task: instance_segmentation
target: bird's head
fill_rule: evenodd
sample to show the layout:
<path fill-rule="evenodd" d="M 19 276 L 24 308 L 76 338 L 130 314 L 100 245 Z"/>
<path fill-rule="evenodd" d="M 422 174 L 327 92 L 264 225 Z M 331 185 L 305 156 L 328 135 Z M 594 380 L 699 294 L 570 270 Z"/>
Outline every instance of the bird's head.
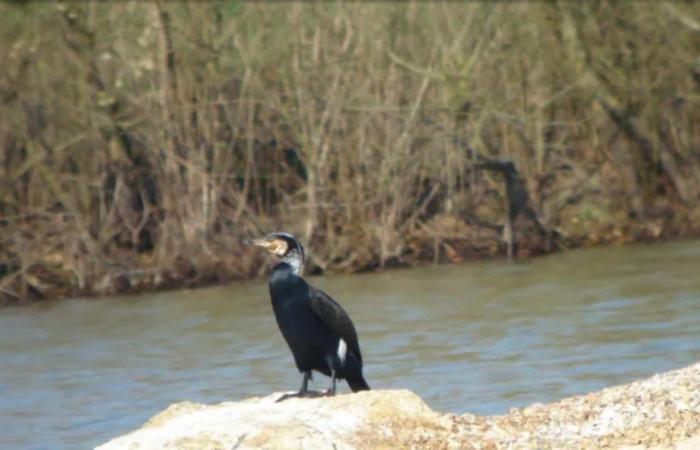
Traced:
<path fill-rule="evenodd" d="M 301 243 L 295 237 L 288 233 L 284 232 L 273 232 L 264 237 L 248 241 L 248 243 L 261 247 L 271 253 L 276 255 L 281 258 L 282 262 L 289 264 L 298 276 L 301 272 L 305 258 L 304 249 Z"/>

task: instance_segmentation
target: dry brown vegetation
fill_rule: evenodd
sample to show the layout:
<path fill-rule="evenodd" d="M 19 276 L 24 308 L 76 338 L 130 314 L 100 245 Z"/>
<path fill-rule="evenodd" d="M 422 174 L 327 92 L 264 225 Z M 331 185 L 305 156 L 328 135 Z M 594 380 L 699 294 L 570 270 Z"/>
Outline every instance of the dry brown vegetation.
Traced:
<path fill-rule="evenodd" d="M 0 237 L 0 296 L 4 301 L 199 284 L 253 276 L 261 272 L 261 258 L 241 245 L 239 239 L 282 228 L 296 233 L 309 245 L 316 270 L 351 271 L 422 261 L 440 261 L 505 254 L 509 217 L 515 219 L 519 255 L 603 241 L 696 236 L 700 230 L 700 59 L 700 3 L 621 2 L 443 2 L 312 4 L 288 2 L 62 2 L 0 3 Z"/>

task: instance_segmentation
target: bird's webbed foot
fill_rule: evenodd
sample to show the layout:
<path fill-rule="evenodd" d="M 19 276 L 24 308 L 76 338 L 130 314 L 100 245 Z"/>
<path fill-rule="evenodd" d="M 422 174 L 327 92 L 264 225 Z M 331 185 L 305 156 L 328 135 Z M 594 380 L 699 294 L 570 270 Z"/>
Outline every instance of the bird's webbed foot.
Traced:
<path fill-rule="evenodd" d="M 308 391 L 308 382 L 311 377 L 311 372 L 304 372 L 303 375 L 302 384 L 298 392 L 294 393 L 288 393 L 283 395 L 275 401 L 276 403 L 281 402 L 290 398 L 318 397 L 324 394 L 314 391 Z"/>
<path fill-rule="evenodd" d="M 295 393 L 287 393 L 283 395 L 278 399 L 274 402 L 277 403 L 281 402 L 290 398 L 299 397 L 303 397 L 307 394 L 303 392 L 299 392 Z"/>
<path fill-rule="evenodd" d="M 295 393 L 287 393 L 283 395 L 274 402 L 277 403 L 281 402 L 290 398 L 313 398 L 320 397 L 325 395 L 325 393 L 320 391 L 308 391 L 308 390 L 304 392 L 300 391 Z"/>

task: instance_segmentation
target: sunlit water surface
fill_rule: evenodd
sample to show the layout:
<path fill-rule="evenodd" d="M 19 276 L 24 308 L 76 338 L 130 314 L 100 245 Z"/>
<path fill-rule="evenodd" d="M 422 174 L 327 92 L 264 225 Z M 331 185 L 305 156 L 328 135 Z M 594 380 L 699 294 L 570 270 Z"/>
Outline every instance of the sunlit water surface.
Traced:
<path fill-rule="evenodd" d="M 390 271 L 379 274 L 309 278 L 342 303 L 355 321 L 364 355 L 366 378 L 374 389 L 411 389 L 436 409 L 462 413 L 494 414 L 535 402 L 545 402 L 629 381 L 700 360 L 700 242 L 577 251 L 510 264 L 504 261 Z M 264 281 L 217 288 L 87 300 L 77 299 L 0 311 L 0 449 L 71 449 L 91 447 L 134 428 L 171 403 L 185 400 L 213 403 L 297 388 L 300 378 L 274 321 Z M 317 375 L 314 387 L 325 388 L 329 379 Z"/>

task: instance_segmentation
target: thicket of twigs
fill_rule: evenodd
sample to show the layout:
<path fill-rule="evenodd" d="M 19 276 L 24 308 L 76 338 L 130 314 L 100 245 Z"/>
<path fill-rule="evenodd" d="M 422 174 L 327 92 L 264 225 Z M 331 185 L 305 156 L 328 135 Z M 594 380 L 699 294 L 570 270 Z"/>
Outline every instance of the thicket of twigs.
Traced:
<path fill-rule="evenodd" d="M 379 266 L 505 254 L 510 209 L 520 254 L 603 241 L 651 239 L 698 234 L 700 217 L 700 3 L 623 2 L 532 2 L 288 3 L 87 1 L 0 3 L 0 297 L 6 300 L 191 285 L 255 276 L 263 270 L 261 256 L 239 243 L 242 238 L 282 229 L 297 233 L 310 248 L 312 268 L 337 271 L 368 270 Z"/>

